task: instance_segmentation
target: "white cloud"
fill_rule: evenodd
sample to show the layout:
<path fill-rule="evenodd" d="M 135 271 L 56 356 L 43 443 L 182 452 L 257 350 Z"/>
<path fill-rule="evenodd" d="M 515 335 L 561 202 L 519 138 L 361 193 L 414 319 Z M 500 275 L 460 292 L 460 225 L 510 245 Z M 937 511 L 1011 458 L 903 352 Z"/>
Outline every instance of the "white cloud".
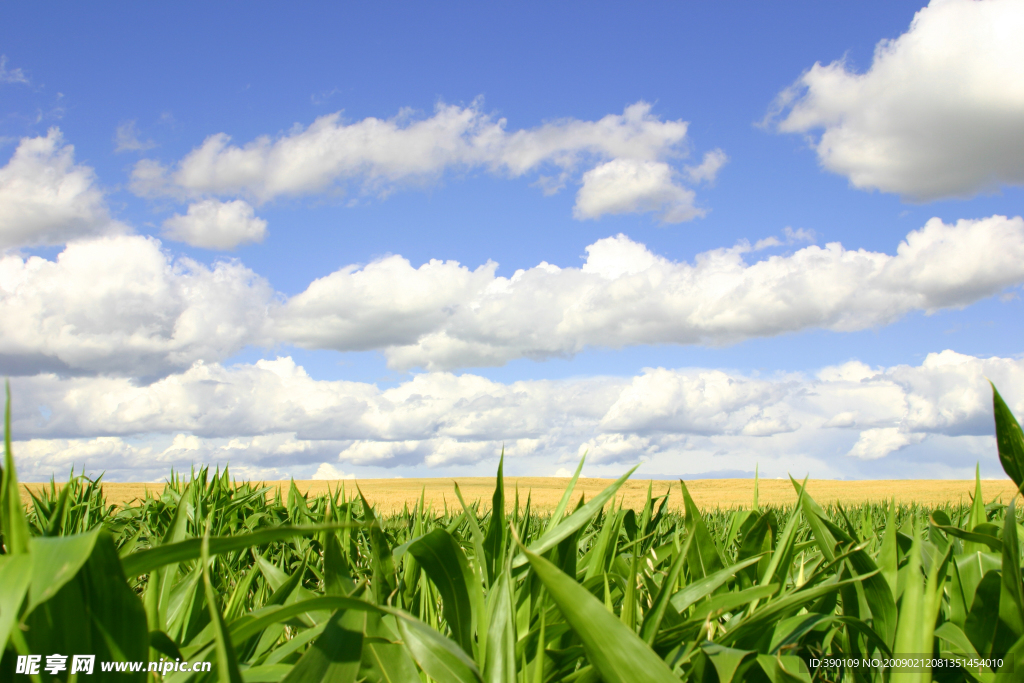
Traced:
<path fill-rule="evenodd" d="M 578 449 L 577 453 L 580 458 L 587 456 L 587 461 L 592 465 L 596 463 L 616 463 L 635 462 L 641 458 L 645 459 L 660 450 L 656 444 L 657 440 L 649 436 L 641 436 L 634 434 L 611 433 L 601 434 L 584 442 Z M 570 472 L 563 476 L 571 476 Z"/>
<path fill-rule="evenodd" d="M 122 123 L 117 127 L 114 140 L 115 144 L 115 153 L 119 153 L 125 151 L 144 151 L 156 147 L 156 143 L 151 140 L 140 140 L 135 120 L 129 120 Z"/>
<path fill-rule="evenodd" d="M 948 225 L 935 218 L 909 235 L 893 254 L 845 249 L 838 243 L 803 248 L 748 264 L 749 243 L 699 254 L 692 263 L 671 261 L 622 235 L 590 244 L 583 267 L 563 268 L 546 263 L 499 278 L 492 262 L 471 270 L 455 262 L 432 261 L 415 268 L 401 256 L 389 256 L 362 266 L 351 265 L 315 281 L 303 292 L 288 299 L 273 292 L 268 283 L 238 262 L 218 262 L 209 267 L 186 258 L 172 259 L 154 238 L 114 236 L 70 243 L 54 260 L 10 254 L 0 258 L 0 314 L 7 324 L 0 342 L 0 370 L 16 374 L 50 371 L 75 374 L 101 373 L 151 378 L 187 368 L 197 361 L 219 362 L 249 345 L 295 344 L 309 349 L 382 350 L 392 368 L 440 370 L 505 363 L 513 359 L 570 356 L 588 347 L 616 348 L 649 344 L 722 344 L 814 328 L 849 331 L 889 324 L 909 312 L 964 306 L 1024 281 L 1024 220 L 997 216 Z M 766 422 L 761 428 L 770 431 L 781 426 Z"/>
<path fill-rule="evenodd" d="M 13 247 L 61 244 L 75 238 L 124 231 L 125 227 L 111 220 L 101 190 L 95 185 L 95 175 L 91 167 L 74 164 L 74 146 L 64 144 L 59 129 L 51 128 L 46 137 L 23 138 L 7 164 L 0 169 L 0 250 Z"/>
<path fill-rule="evenodd" d="M 276 337 L 307 347 L 364 350 L 399 344 L 415 344 L 421 335 L 442 326 L 453 310 L 469 301 L 493 282 L 497 264 L 489 263 L 472 271 L 456 263 L 433 260 L 415 269 L 401 256 L 388 256 L 361 267 L 352 265 L 316 280 L 303 292 L 291 298 L 286 307 L 275 313 Z"/>
<path fill-rule="evenodd" d="M 7 59 L 6 55 L 0 55 L 0 83 L 17 83 L 28 84 L 29 81 L 21 68 L 7 69 Z"/>
<path fill-rule="evenodd" d="M 274 338 L 307 347 L 352 350 L 383 347 L 391 368 L 422 367 L 431 370 L 502 364 L 513 359 L 572 355 L 587 347 L 612 347 L 660 343 L 721 345 L 812 328 L 851 332 L 891 323 L 911 311 L 964 306 L 1024 281 L 1024 219 L 995 216 L 948 225 L 936 218 L 909 234 L 893 254 L 846 249 L 838 243 L 807 247 L 750 264 L 743 259 L 751 249 L 746 243 L 697 255 L 693 264 L 667 260 L 621 234 L 587 246 L 588 257 L 582 268 L 560 268 L 545 262 L 507 278 L 495 276 L 493 263 L 472 271 L 454 262 L 431 261 L 417 269 L 395 255 L 361 267 L 350 266 L 317 281 L 273 313 Z M 793 231 L 789 239 L 809 237 Z"/>
<path fill-rule="evenodd" d="M 702 162 L 699 166 L 686 168 L 686 175 L 692 182 L 697 183 L 701 182 L 712 183 L 716 178 L 718 173 L 728 160 L 728 156 L 720 149 L 716 149 L 705 153 Z"/>
<path fill-rule="evenodd" d="M 186 216 L 176 214 L 164 222 L 164 236 L 170 239 L 187 243 L 193 246 L 211 249 L 232 249 L 245 243 L 262 242 L 266 235 L 266 221 L 254 216 L 254 210 L 247 202 L 240 200 L 225 202 L 209 199 L 190 204 Z"/>
<path fill-rule="evenodd" d="M 313 480 L 328 480 L 355 479 L 354 474 L 347 474 L 330 463 L 324 462 L 319 465 L 312 477 Z"/>
<path fill-rule="evenodd" d="M 258 204 L 282 197 L 353 192 L 383 196 L 399 187 L 432 182 L 449 170 L 481 170 L 513 178 L 543 170 L 555 171 L 555 177 L 544 176 L 538 181 L 549 191 L 556 191 L 583 168 L 594 169 L 584 176 L 577 215 L 589 218 L 609 212 L 660 211 L 665 222 L 677 222 L 701 215 L 692 206 L 692 192 L 680 185 L 667 161 L 685 155 L 686 121 L 662 121 L 645 101 L 628 106 L 621 115 L 608 115 L 596 121 L 561 119 L 532 128 L 508 132 L 505 120 L 483 112 L 478 101 L 467 107 L 439 104 L 431 117 L 418 119 L 409 109 L 390 119 L 368 118 L 346 124 L 338 113 L 318 118 L 308 128 L 297 127 L 275 138 L 264 136 L 238 147 L 226 133 L 211 136 L 171 168 L 149 159 L 140 161 L 133 170 L 133 191 L 144 196 L 242 196 Z M 712 178 L 722 156 L 718 149 L 702 163 L 701 179 Z M 607 181 L 625 178 L 633 168 L 633 189 L 624 194 Z M 600 190 L 617 192 L 612 200 L 597 196 Z"/>
<path fill-rule="evenodd" d="M 267 283 L 239 263 L 217 262 L 212 268 L 186 258 L 173 260 L 161 250 L 158 240 L 137 236 L 114 236 L 70 243 L 54 260 L 10 254 L 0 257 L 0 317 L 4 322 L 4 333 L 0 337 L 0 367 L 4 373 L 29 374 L 45 370 L 66 373 L 104 373 L 142 377 L 157 376 L 189 367 L 195 360 L 220 361 L 260 338 L 272 293 Z"/>
<path fill-rule="evenodd" d="M 610 214 L 657 212 L 660 220 L 667 223 L 684 222 L 703 215 L 703 211 L 694 207 L 695 193 L 675 183 L 675 173 L 668 163 L 630 159 L 614 159 L 584 173 L 582 183 L 573 212 L 577 219 L 588 219 Z"/>
<path fill-rule="evenodd" d="M 294 472 L 301 478 L 307 478 L 314 462 L 337 455 L 339 445 L 333 442 L 297 440 L 289 433 L 247 438 L 213 439 L 178 433 L 171 440 L 151 435 L 140 437 L 101 436 L 89 439 L 62 438 L 50 439 L 34 439 L 17 442 L 16 450 L 20 477 L 28 481 L 48 480 L 51 475 L 63 476 L 74 467 L 77 472 L 83 469 L 93 476 L 105 471 L 105 480 L 113 481 L 160 482 L 169 476 L 172 468 L 180 472 L 209 463 L 215 463 L 221 467 L 228 466 L 232 477 L 256 481 L 288 479 Z M 352 478 L 351 474 L 332 478 Z"/>
<path fill-rule="evenodd" d="M 847 176 L 855 187 L 897 193 L 916 200 L 966 196 L 1024 182 L 1024 40 L 1024 5 L 1017 0 L 935 0 L 917 13 L 908 31 L 894 40 L 884 40 L 877 45 L 871 68 L 865 74 L 856 73 L 843 61 L 814 65 L 780 96 L 768 119 L 784 114 L 777 126 L 783 132 L 823 131 L 814 144 L 821 163 L 831 171 Z"/>
<path fill-rule="evenodd" d="M 875 428 L 861 432 L 858 440 L 847 455 L 866 460 L 875 460 L 886 456 L 907 446 L 921 442 L 926 436 L 921 433 L 909 433 L 903 432 L 898 428 Z"/>
<path fill-rule="evenodd" d="M 1024 359 L 973 357 L 946 351 L 929 355 L 921 365 L 873 369 L 856 362 L 823 369 L 815 376 L 782 375 L 767 380 L 719 370 L 650 368 L 633 378 L 595 378 L 502 383 L 467 374 L 425 373 L 390 388 L 355 382 L 314 380 L 288 357 L 232 367 L 204 363 L 144 386 L 122 378 L 61 378 L 49 375 L 13 378 L 14 416 L 15 453 L 28 476 L 43 477 L 75 466 L 111 470 L 120 478 L 154 478 L 196 462 L 231 463 L 232 470 L 266 478 L 306 477 L 339 468 L 428 468 L 467 472 L 493 463 L 503 446 L 511 468 L 520 461 L 548 471 L 585 453 L 596 468 L 641 461 L 668 473 L 746 471 L 758 460 L 766 477 L 792 470 L 822 476 L 876 473 L 857 469 L 861 460 L 888 461 L 901 449 L 952 439 L 973 455 L 952 460 L 965 473 L 977 456 L 996 468 L 988 377 L 993 379 L 1016 414 L 1024 414 Z M 946 458 L 917 451 L 916 460 L 889 466 L 893 474 L 914 475 L 923 457 Z"/>
<path fill-rule="evenodd" d="M 721 371 L 703 371 L 687 373 L 659 368 L 649 370 L 632 380 L 630 386 L 624 389 L 603 417 L 601 423 L 604 432 L 648 433 L 657 432 L 701 434 L 744 433 L 755 437 L 796 430 L 800 424 L 792 424 L 790 416 L 784 411 L 773 410 L 787 390 L 784 383 L 737 378 Z"/>

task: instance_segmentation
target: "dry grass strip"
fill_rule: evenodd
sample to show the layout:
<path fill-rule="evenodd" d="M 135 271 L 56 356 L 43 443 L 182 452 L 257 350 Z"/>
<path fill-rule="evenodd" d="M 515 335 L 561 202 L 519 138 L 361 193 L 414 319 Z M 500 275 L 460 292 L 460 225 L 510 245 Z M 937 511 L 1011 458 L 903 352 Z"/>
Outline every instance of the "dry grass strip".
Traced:
<path fill-rule="evenodd" d="M 930 506 L 950 502 L 969 501 L 974 489 L 974 481 L 952 480 L 863 480 L 855 481 L 809 480 L 808 491 L 821 505 L 837 502 L 848 505 L 893 499 L 901 503 L 917 503 Z M 412 509 L 424 489 L 426 504 L 436 510 L 459 505 L 451 479 L 445 478 L 367 479 L 343 481 L 347 497 L 356 495 L 356 483 L 369 501 L 382 513 L 400 512 L 407 505 Z M 748 507 L 752 504 L 754 483 L 753 479 L 720 479 L 716 480 L 693 480 L 685 482 L 697 505 L 703 509 Z M 535 510 L 552 510 L 562 496 L 568 478 L 505 477 L 507 507 L 512 508 L 517 485 L 521 504 L 525 505 L 527 494 L 532 494 L 532 505 Z M 159 496 L 163 484 L 103 483 L 103 489 L 109 503 L 123 505 L 150 492 Z M 795 490 L 788 480 L 762 479 L 758 485 L 761 504 L 787 505 L 796 502 Z M 494 477 L 456 478 L 466 502 L 479 500 L 483 509 L 489 509 L 495 481 Z M 626 482 L 617 496 L 625 505 L 640 508 L 645 500 L 649 481 L 639 479 Z M 1006 480 L 983 480 L 982 489 L 986 502 L 999 497 L 1007 503 L 1016 491 L 1013 482 Z M 609 479 L 581 478 L 576 485 L 573 506 L 583 493 L 588 500 L 614 481 Z M 654 495 L 661 495 L 671 488 L 669 507 L 678 509 L 682 502 L 678 481 L 656 480 L 652 482 Z M 299 491 L 314 496 L 338 489 L 342 482 L 296 481 Z M 268 486 L 279 487 L 287 494 L 289 482 L 264 482 Z M 26 484 L 27 489 L 38 490 L 44 484 Z M 29 503 L 28 493 L 22 491 L 22 501 Z"/>

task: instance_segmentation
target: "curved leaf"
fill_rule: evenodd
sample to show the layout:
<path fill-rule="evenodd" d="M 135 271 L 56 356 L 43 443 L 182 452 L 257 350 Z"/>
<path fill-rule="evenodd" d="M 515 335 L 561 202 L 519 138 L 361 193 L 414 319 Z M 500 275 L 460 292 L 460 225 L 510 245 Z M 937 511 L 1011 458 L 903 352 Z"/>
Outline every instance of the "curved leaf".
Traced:
<path fill-rule="evenodd" d="M 627 683 L 641 680 L 656 683 L 678 683 L 679 679 L 672 673 L 667 664 L 632 631 L 606 610 L 604 605 L 587 590 L 547 560 L 527 549 L 523 549 L 523 554 L 570 626 L 583 643 L 588 659 L 605 683 Z"/>

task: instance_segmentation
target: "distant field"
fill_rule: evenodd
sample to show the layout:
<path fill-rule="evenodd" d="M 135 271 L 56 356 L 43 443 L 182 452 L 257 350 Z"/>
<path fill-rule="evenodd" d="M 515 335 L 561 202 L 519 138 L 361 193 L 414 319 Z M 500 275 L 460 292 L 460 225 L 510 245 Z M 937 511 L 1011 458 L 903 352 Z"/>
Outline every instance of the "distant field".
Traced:
<path fill-rule="evenodd" d="M 879 480 L 857 481 L 809 480 L 808 491 L 821 505 L 837 501 L 845 505 L 894 499 L 899 502 L 915 502 L 928 505 L 969 500 L 974 488 L 974 481 L 950 480 Z M 370 502 L 382 512 L 401 511 L 404 505 L 414 506 L 424 488 L 427 504 L 437 509 L 458 504 L 451 478 L 425 478 L 421 479 L 374 479 L 348 480 L 344 481 L 346 496 L 356 494 L 356 483 Z M 752 503 L 754 483 L 753 479 L 720 479 L 716 480 L 691 480 L 686 483 L 698 506 L 704 509 L 749 507 Z M 564 478 L 505 477 L 506 501 L 513 506 L 517 485 L 522 505 L 531 492 L 533 509 L 550 510 L 557 504 L 569 480 Z M 103 487 L 109 503 L 123 504 L 145 495 L 146 490 L 157 493 L 163 489 L 163 484 L 106 483 Z M 761 479 L 759 491 L 762 504 L 793 504 L 797 499 L 789 480 Z M 480 500 L 485 508 L 489 507 L 495 478 L 456 478 L 466 502 Z M 637 479 L 626 482 L 617 496 L 630 506 L 641 507 L 646 497 L 648 480 Z M 1009 479 L 981 482 L 985 501 L 1000 497 L 1007 503 L 1016 490 Z M 614 480 L 585 478 L 577 483 L 573 503 L 584 493 L 588 500 Z M 660 495 L 671 488 L 670 507 L 679 507 L 681 503 L 679 483 L 673 480 L 655 480 L 653 484 L 654 495 Z M 341 482 L 297 481 L 300 491 L 316 496 L 327 492 L 328 483 L 335 490 Z M 281 486 L 286 494 L 290 482 L 264 482 L 270 486 Z M 26 484 L 29 489 L 38 490 L 43 484 Z M 30 499 L 24 491 L 21 496 L 26 503 Z"/>

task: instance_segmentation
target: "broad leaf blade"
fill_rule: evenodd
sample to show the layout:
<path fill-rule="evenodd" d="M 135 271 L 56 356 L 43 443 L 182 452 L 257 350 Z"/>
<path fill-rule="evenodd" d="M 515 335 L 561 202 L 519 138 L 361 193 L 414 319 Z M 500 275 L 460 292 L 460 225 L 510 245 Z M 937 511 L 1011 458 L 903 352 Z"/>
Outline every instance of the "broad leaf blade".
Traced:
<path fill-rule="evenodd" d="M 1005 472 L 1014 482 L 1019 490 L 1024 484 L 1024 435 L 1019 424 L 1003 399 L 992 383 L 993 397 L 993 404 L 998 452 L 999 457 Z"/>
<path fill-rule="evenodd" d="M 436 587 L 441 595 L 444 617 L 452 631 L 454 638 L 471 657 L 473 653 L 472 608 L 468 582 L 474 580 L 465 555 L 452 536 L 446 530 L 438 528 L 410 544 L 407 551 L 415 557 Z"/>
<path fill-rule="evenodd" d="M 524 555 L 573 630 L 583 643 L 588 659 L 605 683 L 627 683 L 641 680 L 656 683 L 678 683 L 679 679 L 672 673 L 667 664 L 632 631 L 606 610 L 605 606 L 587 590 L 548 561 L 528 550 L 524 550 Z"/>

